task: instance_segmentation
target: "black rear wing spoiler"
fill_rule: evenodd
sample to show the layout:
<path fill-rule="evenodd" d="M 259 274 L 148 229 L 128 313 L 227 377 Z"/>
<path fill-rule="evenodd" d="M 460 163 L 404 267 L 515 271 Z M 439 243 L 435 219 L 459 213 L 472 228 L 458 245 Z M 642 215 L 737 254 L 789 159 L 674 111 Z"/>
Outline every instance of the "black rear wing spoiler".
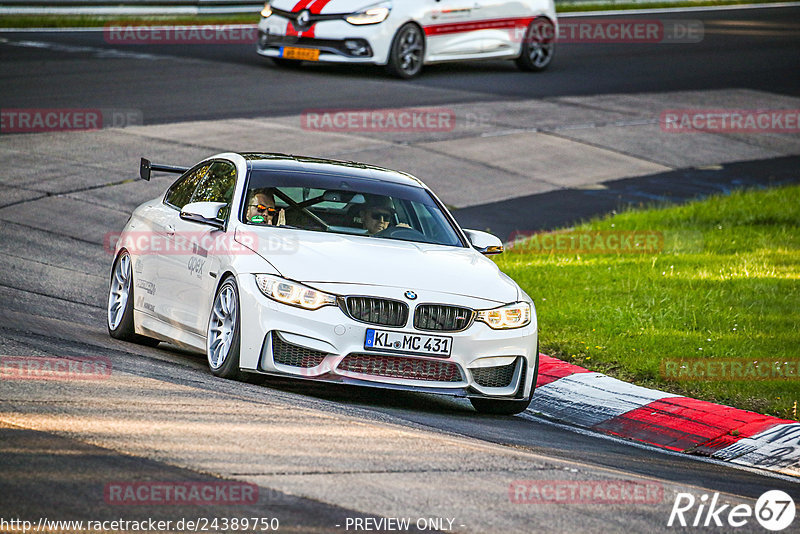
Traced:
<path fill-rule="evenodd" d="M 158 164 L 154 164 L 149 160 L 145 158 L 141 158 L 139 175 L 142 180 L 149 181 L 150 179 L 151 171 L 158 171 L 182 174 L 190 168 L 168 165 Z"/>

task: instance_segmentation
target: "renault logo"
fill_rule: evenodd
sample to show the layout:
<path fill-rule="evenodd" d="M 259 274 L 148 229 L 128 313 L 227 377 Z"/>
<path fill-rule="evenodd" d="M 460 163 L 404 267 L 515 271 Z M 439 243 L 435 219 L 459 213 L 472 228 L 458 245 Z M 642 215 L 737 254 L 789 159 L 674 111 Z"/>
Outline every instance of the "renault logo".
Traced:
<path fill-rule="evenodd" d="M 310 21 L 310 13 L 307 9 L 303 9 L 297 16 L 296 20 L 298 25 L 304 27 L 308 25 Z"/>
<path fill-rule="evenodd" d="M 404 294 L 405 297 L 410 300 L 414 300 L 417 298 L 417 294 L 415 292 L 411 291 L 406 291 Z"/>

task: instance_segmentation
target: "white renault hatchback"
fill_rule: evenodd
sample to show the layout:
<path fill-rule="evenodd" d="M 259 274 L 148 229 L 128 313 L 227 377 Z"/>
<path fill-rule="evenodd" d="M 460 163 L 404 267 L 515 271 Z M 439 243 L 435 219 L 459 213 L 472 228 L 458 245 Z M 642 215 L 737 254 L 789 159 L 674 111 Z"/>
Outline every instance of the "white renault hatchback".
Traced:
<path fill-rule="evenodd" d="M 393 0 L 378 2 L 367 0 L 269 0 L 261 11 L 257 52 L 283 66 L 296 65 L 303 61 L 384 64 L 390 73 L 403 78 L 410 78 L 419 74 L 424 64 L 477 59 L 514 59 L 519 68 L 529 71 L 541 71 L 549 65 L 553 56 L 557 22 L 553 0 Z"/>
<path fill-rule="evenodd" d="M 152 169 L 183 173 L 164 194 L 137 207 L 115 242 L 107 314 L 108 331 L 112 337 L 148 344 L 164 341 L 205 353 L 213 375 L 238 379 L 248 372 L 468 397 L 478 412 L 513 414 L 526 409 L 534 390 L 538 366 L 537 321 L 533 300 L 485 255 L 503 252 L 500 240 L 488 233 L 461 229 L 446 208 L 422 182 L 407 174 L 364 164 L 275 154 L 223 153 L 207 159 L 188 169 L 142 162 L 141 176 L 148 180 Z"/>

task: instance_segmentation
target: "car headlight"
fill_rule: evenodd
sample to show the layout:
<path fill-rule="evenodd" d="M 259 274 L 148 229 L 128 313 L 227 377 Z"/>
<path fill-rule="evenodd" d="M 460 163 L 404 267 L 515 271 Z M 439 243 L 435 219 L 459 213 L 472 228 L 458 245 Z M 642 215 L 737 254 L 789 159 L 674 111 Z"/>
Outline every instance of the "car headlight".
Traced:
<path fill-rule="evenodd" d="M 494 329 L 510 329 L 524 327 L 531 323 L 531 307 L 529 303 L 525 302 L 518 302 L 497 308 L 488 310 L 481 310 L 477 312 L 476 319 L 485 323 Z"/>
<path fill-rule="evenodd" d="M 276 276 L 263 274 L 257 274 L 255 276 L 258 287 L 263 294 L 269 298 L 278 302 L 311 310 L 315 310 L 324 306 L 337 304 L 336 296 L 313 289 L 302 284 L 284 279 Z"/>
<path fill-rule="evenodd" d="M 267 18 L 272 15 L 272 10 L 270 6 L 269 2 L 266 2 L 263 8 L 260 13 L 263 18 Z"/>
<path fill-rule="evenodd" d="M 355 13 L 350 14 L 345 20 L 349 23 L 355 25 L 361 25 L 376 24 L 384 21 L 388 16 L 391 10 L 392 6 L 390 2 L 385 2 L 369 6 Z"/>

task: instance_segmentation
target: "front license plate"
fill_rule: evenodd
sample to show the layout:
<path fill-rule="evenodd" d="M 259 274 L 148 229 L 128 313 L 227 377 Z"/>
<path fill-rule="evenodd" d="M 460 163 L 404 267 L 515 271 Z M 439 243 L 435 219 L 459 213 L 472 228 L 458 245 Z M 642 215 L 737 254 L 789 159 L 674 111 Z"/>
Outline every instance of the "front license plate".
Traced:
<path fill-rule="evenodd" d="M 420 354 L 438 356 L 449 356 L 451 352 L 452 338 L 443 336 L 437 336 L 423 335 L 372 329 L 367 329 L 364 347 L 368 350 L 376 350 L 401 353 Z"/>
<path fill-rule="evenodd" d="M 312 61 L 319 61 L 320 50 L 311 48 L 283 47 L 281 50 L 281 55 L 283 58 L 290 59 Z"/>

